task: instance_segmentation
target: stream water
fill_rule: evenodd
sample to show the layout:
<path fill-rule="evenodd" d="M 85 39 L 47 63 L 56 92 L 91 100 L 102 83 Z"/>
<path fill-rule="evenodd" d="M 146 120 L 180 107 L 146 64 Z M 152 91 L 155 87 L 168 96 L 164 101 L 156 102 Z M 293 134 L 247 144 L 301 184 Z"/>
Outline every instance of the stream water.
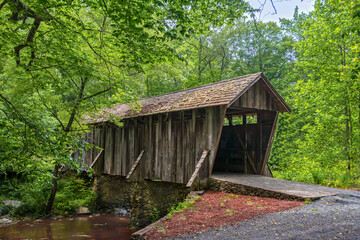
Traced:
<path fill-rule="evenodd" d="M 53 219 L 49 218 L 41 221 L 29 222 L 24 222 L 9 226 L 0 228 L 0 240 L 37 239 L 45 240 L 66 239 L 87 239 L 91 240 L 95 239 L 106 240 L 114 239 L 121 240 L 128 240 L 134 231 L 129 228 L 129 219 L 127 218 L 110 216 L 78 216 L 71 218 L 67 218 Z"/>

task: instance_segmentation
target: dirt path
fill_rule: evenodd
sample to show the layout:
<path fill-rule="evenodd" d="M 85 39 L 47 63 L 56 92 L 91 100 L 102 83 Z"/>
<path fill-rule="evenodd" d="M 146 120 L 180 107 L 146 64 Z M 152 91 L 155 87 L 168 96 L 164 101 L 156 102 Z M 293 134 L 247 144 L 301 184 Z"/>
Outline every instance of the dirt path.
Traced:
<path fill-rule="evenodd" d="M 282 212 L 268 214 L 245 222 L 241 222 L 236 224 L 209 230 L 203 232 L 172 239 L 217 239 L 221 240 L 232 239 L 321 239 L 360 239 L 360 198 L 357 196 L 344 195 L 326 197 L 310 204 L 303 205 L 302 207 L 289 210 Z"/>

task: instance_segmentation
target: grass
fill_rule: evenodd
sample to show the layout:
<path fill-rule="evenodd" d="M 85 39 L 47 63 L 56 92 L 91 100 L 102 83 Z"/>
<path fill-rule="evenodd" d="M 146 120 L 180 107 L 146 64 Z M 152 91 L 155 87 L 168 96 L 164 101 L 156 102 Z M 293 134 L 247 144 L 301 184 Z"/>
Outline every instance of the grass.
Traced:
<path fill-rule="evenodd" d="M 172 218 L 172 216 L 173 214 L 181 212 L 185 210 L 186 209 L 193 207 L 194 203 L 195 205 L 196 200 L 200 198 L 200 196 L 194 196 L 196 197 L 191 196 L 193 197 L 187 197 L 184 202 L 180 202 L 176 207 L 172 207 L 169 213 L 168 212 L 168 217 Z"/>

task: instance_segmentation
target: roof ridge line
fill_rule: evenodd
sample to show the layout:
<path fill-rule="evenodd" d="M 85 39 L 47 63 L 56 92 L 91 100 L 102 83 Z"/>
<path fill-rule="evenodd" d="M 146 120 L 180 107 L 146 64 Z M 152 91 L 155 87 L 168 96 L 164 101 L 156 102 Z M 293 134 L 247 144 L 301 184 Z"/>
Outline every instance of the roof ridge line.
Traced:
<path fill-rule="evenodd" d="M 245 78 L 252 75 L 259 75 L 264 74 L 261 72 L 256 72 L 258 73 L 247 74 L 249 75 L 240 76 L 228 79 L 223 80 L 216 82 L 206 84 L 197 86 L 196 87 L 184 89 L 176 91 L 163 94 L 149 97 L 145 98 L 142 98 L 138 100 L 137 101 L 145 100 L 154 98 L 159 97 L 165 96 L 181 92 L 186 91 L 187 91 L 204 87 L 219 84 L 217 83 L 221 83 L 238 79 L 243 78 Z M 111 107 L 114 107 L 119 105 L 131 103 L 136 101 L 131 101 L 124 103 L 120 103 L 112 105 Z"/>

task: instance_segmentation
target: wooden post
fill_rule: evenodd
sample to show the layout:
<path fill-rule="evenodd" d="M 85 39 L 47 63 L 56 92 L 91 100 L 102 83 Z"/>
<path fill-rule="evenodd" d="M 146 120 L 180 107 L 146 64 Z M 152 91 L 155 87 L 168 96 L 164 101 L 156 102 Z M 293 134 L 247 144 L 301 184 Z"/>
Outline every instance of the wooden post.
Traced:
<path fill-rule="evenodd" d="M 265 166 L 267 163 L 270 153 L 272 143 L 276 127 L 278 115 L 278 111 L 275 116 L 271 132 L 269 138 L 266 151 L 263 162 L 262 167 L 260 173 L 260 175 L 262 175 L 264 171 Z"/>
<path fill-rule="evenodd" d="M 196 166 L 195 170 L 192 175 L 190 179 L 186 185 L 186 187 L 191 187 L 201 167 L 205 159 L 209 152 L 209 150 L 204 150 L 201 157 Z"/>
<path fill-rule="evenodd" d="M 244 173 L 247 174 L 247 163 L 246 165 L 247 160 L 247 156 L 246 152 L 247 146 L 247 118 L 246 114 L 243 114 L 242 117 L 244 128 L 244 139 L 245 143 L 244 154 Z"/>
<path fill-rule="evenodd" d="M 258 143 L 259 147 L 258 146 L 259 151 L 258 152 L 258 156 L 257 169 L 259 169 L 261 170 L 257 172 L 261 172 L 263 156 L 263 142 L 262 144 L 263 139 L 262 122 L 262 112 L 257 111 L 257 122 L 259 134 L 259 139 Z"/>
<path fill-rule="evenodd" d="M 131 176 L 138 164 L 142 156 L 143 156 L 144 150 L 142 150 L 138 157 L 133 165 L 131 169 L 126 177 L 127 180 L 130 179 Z"/>

